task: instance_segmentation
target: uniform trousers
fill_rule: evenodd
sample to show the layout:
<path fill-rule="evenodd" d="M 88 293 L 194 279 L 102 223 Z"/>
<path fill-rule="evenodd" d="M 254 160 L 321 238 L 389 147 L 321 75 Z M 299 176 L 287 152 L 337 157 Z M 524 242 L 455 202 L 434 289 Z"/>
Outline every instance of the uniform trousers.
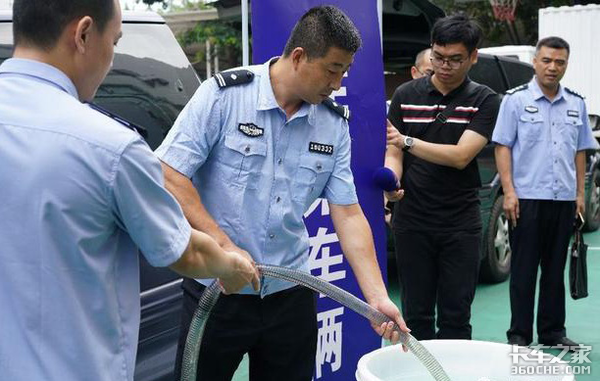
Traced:
<path fill-rule="evenodd" d="M 520 336 L 530 343 L 533 336 L 534 305 L 538 268 L 541 268 L 540 284 L 538 301 L 537 322 L 538 341 L 542 343 L 551 343 L 566 336 L 565 321 L 565 298 L 564 273 L 569 243 L 573 228 L 576 207 L 574 201 L 531 200 L 519 199 L 520 216 L 515 227 L 510 229 L 509 236 L 512 252 L 510 286 L 511 324 L 506 336 Z"/>
<path fill-rule="evenodd" d="M 309 289 L 298 286 L 263 297 L 255 295 L 221 295 L 207 320 L 199 355 L 197 381 L 227 381 L 231 380 L 245 353 L 249 354 L 249 381 L 311 381 L 314 370 L 317 339 L 316 300 L 315 293 Z M 175 370 L 175 380 L 180 380 L 182 357 L 188 330 L 199 299 L 206 286 L 187 278 L 183 282 L 184 295 L 181 328 Z"/>
<path fill-rule="evenodd" d="M 396 262 L 397 264 L 401 290 L 402 312 L 408 327 L 412 330 L 411 334 L 419 340 L 437 339 L 471 339 L 472 328 L 470 324 L 471 306 L 475 293 L 480 259 L 481 231 L 477 230 L 446 232 L 425 232 L 421 231 L 403 232 L 395 231 Z M 437 334 L 435 327 L 435 319 L 436 305 L 437 309 Z"/>

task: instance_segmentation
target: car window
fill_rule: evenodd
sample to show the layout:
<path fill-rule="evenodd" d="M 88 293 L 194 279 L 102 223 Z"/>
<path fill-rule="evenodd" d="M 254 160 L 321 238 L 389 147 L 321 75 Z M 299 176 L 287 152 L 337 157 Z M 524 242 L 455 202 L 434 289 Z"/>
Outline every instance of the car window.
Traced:
<path fill-rule="evenodd" d="M 106 79 L 97 92 L 94 102 L 133 123 L 144 128 L 147 132 L 146 140 L 152 149 L 157 149 L 182 109 L 192 96 L 199 85 L 199 81 L 192 67 L 171 32 L 165 24 L 122 24 L 123 36 L 116 49 L 113 66 Z"/>
<path fill-rule="evenodd" d="M 469 73 L 469 77 L 474 81 L 489 87 L 498 93 L 504 93 L 507 89 L 500 71 L 500 68 L 493 57 L 481 55 L 478 58 L 478 62 L 472 67 Z"/>
<path fill-rule="evenodd" d="M 529 82 L 532 78 L 534 74 L 534 70 L 532 66 L 528 64 L 522 62 L 518 60 L 508 59 L 501 59 L 500 62 L 504 69 L 508 79 L 509 83 L 509 88 L 513 88 L 518 86 Z"/>

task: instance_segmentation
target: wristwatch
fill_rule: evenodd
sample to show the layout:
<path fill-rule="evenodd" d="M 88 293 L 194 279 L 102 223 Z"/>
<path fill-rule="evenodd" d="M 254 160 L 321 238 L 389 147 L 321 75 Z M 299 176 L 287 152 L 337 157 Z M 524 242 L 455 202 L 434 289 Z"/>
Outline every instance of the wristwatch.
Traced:
<path fill-rule="evenodd" d="M 404 139 L 404 147 L 401 149 L 404 151 L 408 151 L 412 148 L 414 144 L 414 140 L 413 138 L 409 136 L 405 136 Z"/>

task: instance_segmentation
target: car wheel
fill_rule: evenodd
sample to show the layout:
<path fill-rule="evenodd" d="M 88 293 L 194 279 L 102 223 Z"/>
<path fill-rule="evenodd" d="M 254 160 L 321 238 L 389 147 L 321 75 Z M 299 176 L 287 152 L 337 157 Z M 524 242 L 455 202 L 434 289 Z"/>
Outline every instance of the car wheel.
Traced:
<path fill-rule="evenodd" d="M 510 271 L 511 250 L 509 240 L 509 222 L 504 213 L 503 206 L 503 195 L 500 195 L 495 201 L 493 205 L 487 230 L 483 241 L 484 245 L 485 255 L 480 268 L 480 280 L 487 283 L 498 283 L 504 281 L 508 278 Z"/>
<path fill-rule="evenodd" d="M 589 197 L 587 201 L 586 209 L 584 218 L 586 222 L 583 228 L 583 230 L 588 232 L 597 230 L 600 226 L 600 169 L 595 167 L 592 173 L 591 182 L 589 190 Z"/>

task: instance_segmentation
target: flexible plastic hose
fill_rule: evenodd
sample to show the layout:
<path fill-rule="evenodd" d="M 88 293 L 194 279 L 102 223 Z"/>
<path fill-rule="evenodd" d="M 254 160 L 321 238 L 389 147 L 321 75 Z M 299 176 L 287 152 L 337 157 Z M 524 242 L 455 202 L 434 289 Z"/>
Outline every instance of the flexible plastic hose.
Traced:
<path fill-rule="evenodd" d="M 197 374 L 197 363 L 205 325 L 212 309 L 216 303 L 221 293 L 222 289 L 219 281 L 215 280 L 206 288 L 202 294 L 197 307 L 192 318 L 186 340 L 183 354 L 181 370 L 181 381 L 195 381 Z"/>
<path fill-rule="evenodd" d="M 270 265 L 256 265 L 261 275 L 277 278 L 301 285 L 320 293 L 324 294 L 368 319 L 373 323 L 379 326 L 390 321 L 389 317 L 369 305 L 346 291 L 306 272 Z M 199 347 L 205 322 L 219 296 L 220 286 L 216 281 L 203 292 L 188 333 L 183 360 L 181 381 L 195 381 Z M 419 360 L 426 368 L 436 381 L 450 381 L 450 379 L 437 360 L 432 356 L 430 352 L 411 335 L 401 331 L 394 322 L 394 330 L 398 331 L 401 343 L 407 347 Z M 192 330 L 199 331 L 192 334 Z M 190 340 L 195 341 L 190 344 Z"/>

